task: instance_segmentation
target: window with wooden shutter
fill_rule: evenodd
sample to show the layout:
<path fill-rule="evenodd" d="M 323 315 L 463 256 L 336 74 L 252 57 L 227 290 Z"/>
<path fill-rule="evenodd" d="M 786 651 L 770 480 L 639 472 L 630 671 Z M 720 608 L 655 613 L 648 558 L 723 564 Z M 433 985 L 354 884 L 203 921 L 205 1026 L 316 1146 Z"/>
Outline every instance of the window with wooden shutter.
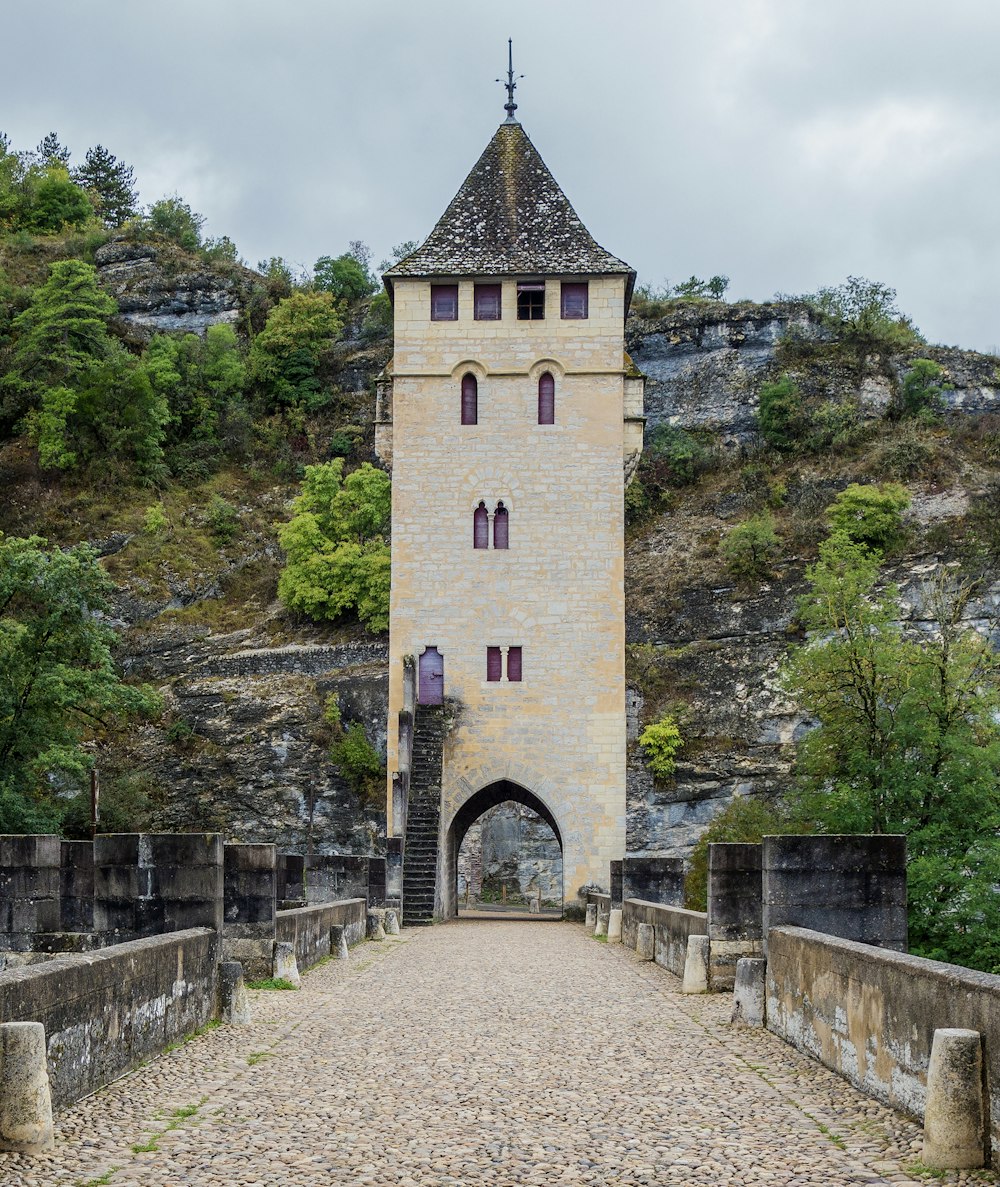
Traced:
<path fill-rule="evenodd" d="M 561 286 L 561 319 L 588 319 L 588 283 L 564 282 Z"/>
<path fill-rule="evenodd" d="M 458 284 L 431 284 L 431 320 L 437 321 L 458 320 Z"/>
<path fill-rule="evenodd" d="M 489 542 L 489 519 L 488 512 L 485 502 L 481 501 L 474 513 L 474 549 L 487 549 Z"/>
<path fill-rule="evenodd" d="M 502 673 L 502 654 L 500 646 L 487 646 L 487 682 L 500 682 Z"/>
<path fill-rule="evenodd" d="M 540 378 L 538 384 L 538 424 L 554 424 L 554 406 L 555 388 L 554 379 L 551 373 L 545 372 Z"/>
<path fill-rule="evenodd" d="M 545 286 L 544 281 L 535 281 L 531 282 L 518 282 L 517 287 L 517 314 L 518 320 L 544 320 L 545 293 Z"/>
<path fill-rule="evenodd" d="M 475 425 L 478 421 L 478 385 L 476 377 L 468 372 L 462 379 L 461 388 L 461 425 Z"/>
<path fill-rule="evenodd" d="M 500 284 L 474 284 L 474 320 L 501 320 L 501 294 L 502 290 Z"/>
<path fill-rule="evenodd" d="M 509 512 L 501 500 L 497 505 L 494 516 L 493 535 L 493 545 L 495 549 L 509 549 Z"/>
<path fill-rule="evenodd" d="M 510 646 L 507 652 L 507 678 L 509 682 L 521 682 L 522 678 L 522 650 L 521 646 Z"/>

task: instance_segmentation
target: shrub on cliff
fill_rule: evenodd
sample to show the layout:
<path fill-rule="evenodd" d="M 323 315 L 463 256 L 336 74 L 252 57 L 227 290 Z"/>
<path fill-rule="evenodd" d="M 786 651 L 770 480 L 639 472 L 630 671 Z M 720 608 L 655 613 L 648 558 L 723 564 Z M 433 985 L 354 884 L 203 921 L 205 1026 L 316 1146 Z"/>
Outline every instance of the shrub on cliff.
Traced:
<path fill-rule="evenodd" d="M 668 779 L 673 776 L 676 765 L 676 758 L 683 746 L 683 740 L 678 723 L 671 714 L 665 713 L 656 721 L 647 726 L 639 737 L 639 743 L 643 751 L 646 765 L 658 779 Z"/>
<path fill-rule="evenodd" d="M 834 533 L 842 535 L 851 542 L 884 552 L 896 547 L 906 535 L 901 513 L 909 506 L 910 498 L 904 487 L 894 483 L 886 483 L 878 486 L 851 483 L 826 510 L 826 515 Z"/>
<path fill-rule="evenodd" d="M 385 473 L 366 463 L 345 477 L 342 458 L 305 469 L 302 492 L 293 505 L 294 517 L 277 532 L 288 559 L 279 579 L 278 596 L 287 607 L 316 620 L 334 620 L 353 610 L 371 631 L 382 631 L 388 628 L 390 556 L 387 538 L 391 506 L 390 480 Z"/>
<path fill-rule="evenodd" d="M 887 285 L 860 277 L 849 276 L 842 285 L 821 289 L 813 300 L 824 322 L 838 337 L 861 352 L 880 351 L 890 353 L 911 348 L 923 340 L 913 324 L 895 307 L 896 291 Z"/>
<path fill-rule="evenodd" d="M 797 449 L 808 426 L 808 420 L 801 391 L 793 379 L 786 375 L 773 382 L 763 384 L 760 391 L 757 421 L 760 433 L 771 446 L 786 453 Z"/>
<path fill-rule="evenodd" d="M 721 543 L 721 553 L 730 574 L 739 581 L 759 581 L 767 578 L 780 551 L 780 540 L 776 532 L 773 517 L 768 511 L 754 516 L 730 530 Z"/>
<path fill-rule="evenodd" d="M 261 389 L 267 408 L 292 407 L 312 411 L 322 407 L 329 399 L 320 382 L 319 369 L 321 356 L 337 339 L 344 325 L 332 294 L 328 292 L 309 292 L 300 290 L 281 300 L 268 316 L 266 326 L 254 339 L 249 356 L 249 374 Z"/>

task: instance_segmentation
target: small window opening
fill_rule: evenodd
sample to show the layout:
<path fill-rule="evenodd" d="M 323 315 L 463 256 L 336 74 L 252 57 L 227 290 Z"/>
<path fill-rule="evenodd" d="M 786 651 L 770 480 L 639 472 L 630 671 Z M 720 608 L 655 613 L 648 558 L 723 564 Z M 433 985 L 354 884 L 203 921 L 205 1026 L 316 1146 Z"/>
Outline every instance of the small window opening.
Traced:
<path fill-rule="evenodd" d="M 509 549 L 509 513 L 503 502 L 499 501 L 495 510 L 493 529 L 493 545 L 495 549 Z"/>
<path fill-rule="evenodd" d="M 474 284 L 474 320 L 501 320 L 501 284 Z"/>
<path fill-rule="evenodd" d="M 485 502 L 481 501 L 474 512 L 474 549 L 487 549 L 489 542 L 489 519 L 488 512 Z"/>
<path fill-rule="evenodd" d="M 545 293 L 545 285 L 543 280 L 542 282 L 519 282 L 517 286 L 517 314 L 518 320 L 540 320 L 544 318 Z"/>
<path fill-rule="evenodd" d="M 440 284 L 431 285 L 431 321 L 449 321 L 458 319 L 458 284 L 452 284 L 446 285 Z"/>
<path fill-rule="evenodd" d="M 588 282 L 564 282 L 561 286 L 561 319 L 588 319 Z"/>
<path fill-rule="evenodd" d="M 468 372 L 462 379 L 461 388 L 461 425 L 476 425 L 478 420 L 478 385 L 476 377 Z"/>
<path fill-rule="evenodd" d="M 507 652 L 507 677 L 509 682 L 522 682 L 522 650 L 521 646 L 510 646 Z"/>
<path fill-rule="evenodd" d="M 539 378 L 538 389 L 538 423 L 543 425 L 554 424 L 554 404 L 555 388 L 554 379 L 550 372 L 546 372 Z"/>
<path fill-rule="evenodd" d="M 487 646 L 487 674 L 486 678 L 488 682 L 500 682 L 502 674 L 502 654 L 500 646 Z"/>

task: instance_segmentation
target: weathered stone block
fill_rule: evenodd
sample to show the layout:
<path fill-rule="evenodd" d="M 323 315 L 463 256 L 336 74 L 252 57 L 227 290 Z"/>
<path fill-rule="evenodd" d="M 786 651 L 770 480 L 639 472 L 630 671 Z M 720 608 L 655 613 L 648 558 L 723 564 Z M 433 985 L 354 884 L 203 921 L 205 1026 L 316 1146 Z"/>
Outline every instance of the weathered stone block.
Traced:
<path fill-rule="evenodd" d="M 52 1148 L 54 1144 L 53 1118 L 47 1069 L 45 1031 L 41 1023 L 26 1021 L 0 1024 L 0 1149 L 36 1155 Z"/>
<path fill-rule="evenodd" d="M 709 987 L 709 937 L 705 935 L 692 935 L 688 937 L 681 992 L 687 994 L 706 993 Z"/>
<path fill-rule="evenodd" d="M 684 867 L 681 858 L 646 856 L 626 856 L 622 862 L 623 900 L 634 899 L 666 905 L 680 906 L 683 902 Z"/>
<path fill-rule="evenodd" d="M 244 980 L 243 967 L 238 961 L 225 961 L 219 965 L 219 1016 L 221 1021 L 235 1025 L 249 1025 L 251 1021 L 250 1003 Z"/>
<path fill-rule="evenodd" d="M 301 979 L 299 974 L 294 944 L 278 941 L 274 943 L 272 977 L 276 980 L 285 980 L 298 989 L 301 984 Z"/>
<path fill-rule="evenodd" d="M 935 1029 L 928 1071 L 922 1161 L 929 1167 L 941 1169 L 969 1169 L 983 1166 L 985 1149 L 985 1119 L 983 1089 L 982 1039 L 978 1031 L 954 1028 Z"/>
<path fill-rule="evenodd" d="M 638 923 L 636 937 L 636 954 L 642 960 L 651 961 L 655 959 L 655 930 L 652 924 L 645 923 Z"/>
<path fill-rule="evenodd" d="M 734 1006 L 731 1021 L 754 1027 L 763 1026 L 765 1022 L 766 982 L 766 960 L 759 957 L 744 957 L 737 960 L 734 989 Z"/>
<path fill-rule="evenodd" d="M 31 950 L 31 937 L 38 932 L 58 932 L 60 928 L 61 841 L 54 835 L 0 836 L 0 947 L 17 950 Z"/>

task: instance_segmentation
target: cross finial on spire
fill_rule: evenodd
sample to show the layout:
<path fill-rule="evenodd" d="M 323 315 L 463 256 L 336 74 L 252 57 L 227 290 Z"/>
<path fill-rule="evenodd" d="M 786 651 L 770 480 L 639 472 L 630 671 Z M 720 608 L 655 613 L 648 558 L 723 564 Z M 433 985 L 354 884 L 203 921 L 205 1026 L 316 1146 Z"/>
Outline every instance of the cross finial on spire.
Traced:
<path fill-rule="evenodd" d="M 512 39 L 508 38 L 508 65 L 507 80 L 504 84 L 508 94 L 508 102 L 504 105 L 507 112 L 507 123 L 512 124 L 517 123 L 514 113 L 517 109 L 517 105 L 514 100 L 514 94 L 517 84 L 516 78 L 524 78 L 523 74 L 515 77 L 512 65 Z M 501 78 L 496 82 L 504 82 Z"/>

